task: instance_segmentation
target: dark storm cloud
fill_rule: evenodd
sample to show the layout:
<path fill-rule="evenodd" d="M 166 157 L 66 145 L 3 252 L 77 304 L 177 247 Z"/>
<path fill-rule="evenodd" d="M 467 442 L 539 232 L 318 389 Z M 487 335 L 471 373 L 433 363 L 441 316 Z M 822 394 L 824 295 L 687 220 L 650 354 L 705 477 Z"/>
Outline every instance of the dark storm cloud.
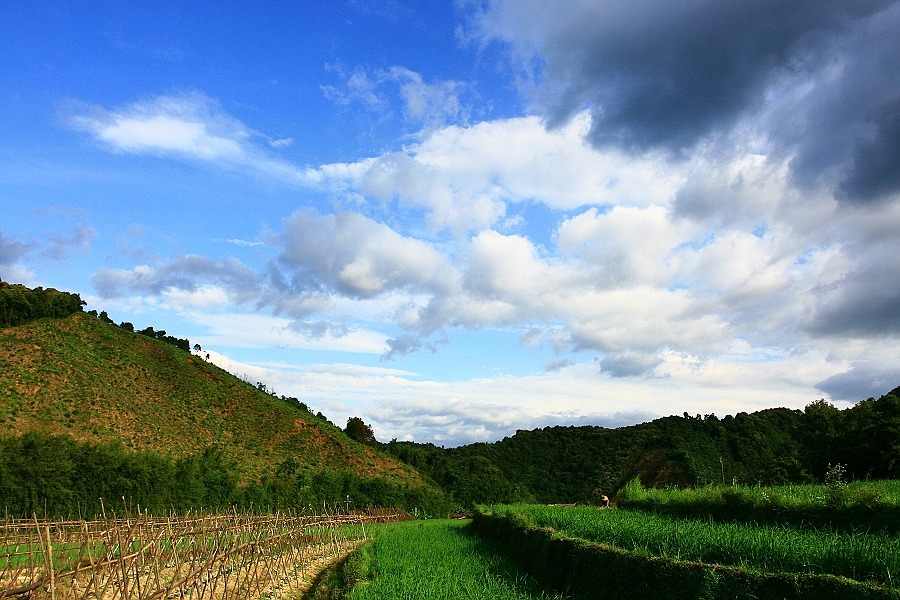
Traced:
<path fill-rule="evenodd" d="M 801 70 L 814 67 L 814 54 L 823 39 L 846 28 L 848 20 L 871 12 L 886 2 L 849 2 L 845 0 L 745 1 L 698 0 L 677 2 L 667 1 L 599 3 L 597 8 L 572 17 L 564 27 L 555 32 L 546 44 L 547 76 L 550 81 L 563 82 L 559 101 L 552 107 L 551 120 L 562 121 L 589 102 L 594 108 L 594 124 L 590 136 L 597 145 L 620 144 L 641 149 L 657 145 L 680 148 L 735 118 L 749 106 L 761 103 L 767 82 L 782 69 Z"/>
<path fill-rule="evenodd" d="M 857 402 L 870 398 L 878 398 L 892 390 L 900 379 L 900 369 L 886 369 L 865 365 L 858 365 L 845 372 L 834 375 L 818 383 L 815 387 L 830 396 L 832 400 L 839 401 Z"/>
<path fill-rule="evenodd" d="M 840 197 L 851 201 L 855 199 L 866 201 L 877 200 L 895 191 L 900 188 L 900 94 L 896 99 L 880 108 L 872 122 L 875 132 L 871 139 L 858 143 L 854 150 L 853 163 L 848 176 L 839 187 Z"/>
<path fill-rule="evenodd" d="M 809 328 L 814 335 L 861 337 L 886 337 L 900 335 L 900 257 L 896 253 L 896 246 L 886 242 L 872 247 L 869 252 L 858 259 L 858 266 L 848 272 L 844 278 L 825 289 L 818 290 L 818 302 L 814 316 Z"/>
<path fill-rule="evenodd" d="M 660 148 L 676 152 L 720 134 L 728 134 L 741 119 L 748 118 L 776 151 L 793 157 L 792 170 L 798 184 L 824 183 L 839 190 L 844 201 L 869 200 L 900 189 L 898 170 L 900 129 L 897 105 L 900 98 L 900 52 L 896 41 L 900 27 L 900 3 L 895 0 L 685 0 L 595 1 L 562 0 L 545 19 L 535 20 L 543 9 L 533 0 L 494 0 L 472 20 L 481 39 L 500 39 L 510 44 L 518 56 L 536 56 L 544 67 L 535 79 L 548 123 L 558 126 L 587 107 L 593 116 L 589 139 L 597 147 L 615 146 L 637 152 Z"/>
<path fill-rule="evenodd" d="M 796 152 L 791 166 L 795 181 L 801 184 L 823 182 L 827 184 L 837 183 L 837 197 L 844 203 L 870 203 L 900 189 L 900 177 L 898 169 L 898 148 L 900 144 L 900 46 L 896 42 L 900 26 L 900 2 L 895 1 L 881 11 L 854 22 L 833 39 L 822 54 L 820 72 L 811 81 L 809 90 L 797 105 L 786 102 L 771 124 L 769 134 L 787 150 Z"/>

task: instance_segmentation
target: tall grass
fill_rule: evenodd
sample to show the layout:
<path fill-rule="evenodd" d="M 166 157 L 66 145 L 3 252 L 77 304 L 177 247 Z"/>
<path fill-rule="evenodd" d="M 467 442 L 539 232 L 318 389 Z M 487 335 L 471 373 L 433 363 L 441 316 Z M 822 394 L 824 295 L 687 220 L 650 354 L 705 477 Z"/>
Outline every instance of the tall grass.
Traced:
<path fill-rule="evenodd" d="M 537 527 L 555 530 L 559 536 L 578 538 L 605 544 L 635 553 L 730 566 L 766 572 L 825 573 L 891 586 L 900 584 L 894 579 L 900 572 L 900 544 L 895 536 L 884 535 L 836 533 L 829 531 L 757 526 L 739 523 L 715 523 L 708 521 L 675 518 L 638 511 L 552 507 L 532 505 L 493 506 L 490 512 L 515 518 Z"/>
<path fill-rule="evenodd" d="M 349 596 L 351 600 L 419 598 L 456 600 L 462 598 L 473 600 L 525 600 L 563 598 L 543 591 L 507 559 L 497 553 L 488 543 L 465 532 L 465 524 L 455 521 L 441 521 L 411 522 L 385 526 L 363 551 L 369 553 L 365 570 L 369 580 L 355 586 Z"/>

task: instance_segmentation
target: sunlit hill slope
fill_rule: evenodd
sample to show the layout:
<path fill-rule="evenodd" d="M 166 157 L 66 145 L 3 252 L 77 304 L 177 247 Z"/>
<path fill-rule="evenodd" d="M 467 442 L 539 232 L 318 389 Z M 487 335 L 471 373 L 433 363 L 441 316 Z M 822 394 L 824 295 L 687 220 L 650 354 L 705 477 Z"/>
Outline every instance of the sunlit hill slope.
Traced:
<path fill-rule="evenodd" d="M 248 481 L 273 472 L 279 465 L 290 459 L 301 469 L 314 473 L 322 470 L 351 471 L 365 478 L 382 478 L 405 484 L 420 485 L 422 476 L 402 462 L 348 438 L 339 428 L 307 411 L 298 401 L 273 397 L 196 356 L 158 340 L 116 327 L 82 312 L 58 319 L 43 318 L 19 326 L 0 328 L 0 431 L 7 435 L 29 432 L 66 435 L 81 441 L 120 441 L 127 449 L 156 451 L 176 459 L 215 445 L 236 462 L 241 480 Z"/>

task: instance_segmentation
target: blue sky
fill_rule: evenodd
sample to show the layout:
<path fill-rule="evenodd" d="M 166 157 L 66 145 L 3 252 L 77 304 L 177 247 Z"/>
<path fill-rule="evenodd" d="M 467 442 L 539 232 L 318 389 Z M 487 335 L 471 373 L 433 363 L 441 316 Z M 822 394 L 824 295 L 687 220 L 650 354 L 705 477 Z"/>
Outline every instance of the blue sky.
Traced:
<path fill-rule="evenodd" d="M 556 424 L 626 425 L 681 412 L 722 415 L 777 406 L 798 408 L 823 397 L 842 407 L 900 385 L 900 52 L 900 1 L 560 1 L 550 10 L 536 0 L 276 2 L 254 6 L 228 2 L 11 2 L 0 24 L 0 279 L 73 291 L 117 321 L 162 329 L 201 345 L 212 361 L 281 395 L 296 396 L 340 425 L 354 415 L 373 425 L 376 436 L 450 445 L 499 439 L 520 430 Z"/>

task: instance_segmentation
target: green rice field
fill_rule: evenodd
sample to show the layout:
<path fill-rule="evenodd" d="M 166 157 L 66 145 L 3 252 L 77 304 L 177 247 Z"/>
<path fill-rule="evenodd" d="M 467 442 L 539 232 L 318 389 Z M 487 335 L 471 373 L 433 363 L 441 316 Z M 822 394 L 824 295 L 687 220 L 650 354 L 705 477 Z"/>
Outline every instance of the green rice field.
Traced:
<path fill-rule="evenodd" d="M 543 591 L 525 574 L 492 548 L 490 544 L 468 533 L 464 522 L 448 520 L 416 521 L 380 526 L 375 540 L 367 544 L 358 552 L 356 568 L 358 581 L 347 597 L 353 600 L 426 598 L 431 599 L 510 600 L 559 599 L 566 598 Z"/>
<path fill-rule="evenodd" d="M 492 506 L 490 512 L 539 528 L 552 530 L 559 536 L 583 539 L 640 554 L 737 567 L 754 571 L 832 574 L 891 587 L 899 585 L 895 578 L 900 572 L 900 544 L 895 536 L 860 533 L 838 533 L 830 531 L 780 526 L 758 526 L 741 523 L 715 523 L 708 520 L 677 518 L 640 511 L 622 510 L 602 510 L 590 507 L 554 507 L 539 505 Z"/>

